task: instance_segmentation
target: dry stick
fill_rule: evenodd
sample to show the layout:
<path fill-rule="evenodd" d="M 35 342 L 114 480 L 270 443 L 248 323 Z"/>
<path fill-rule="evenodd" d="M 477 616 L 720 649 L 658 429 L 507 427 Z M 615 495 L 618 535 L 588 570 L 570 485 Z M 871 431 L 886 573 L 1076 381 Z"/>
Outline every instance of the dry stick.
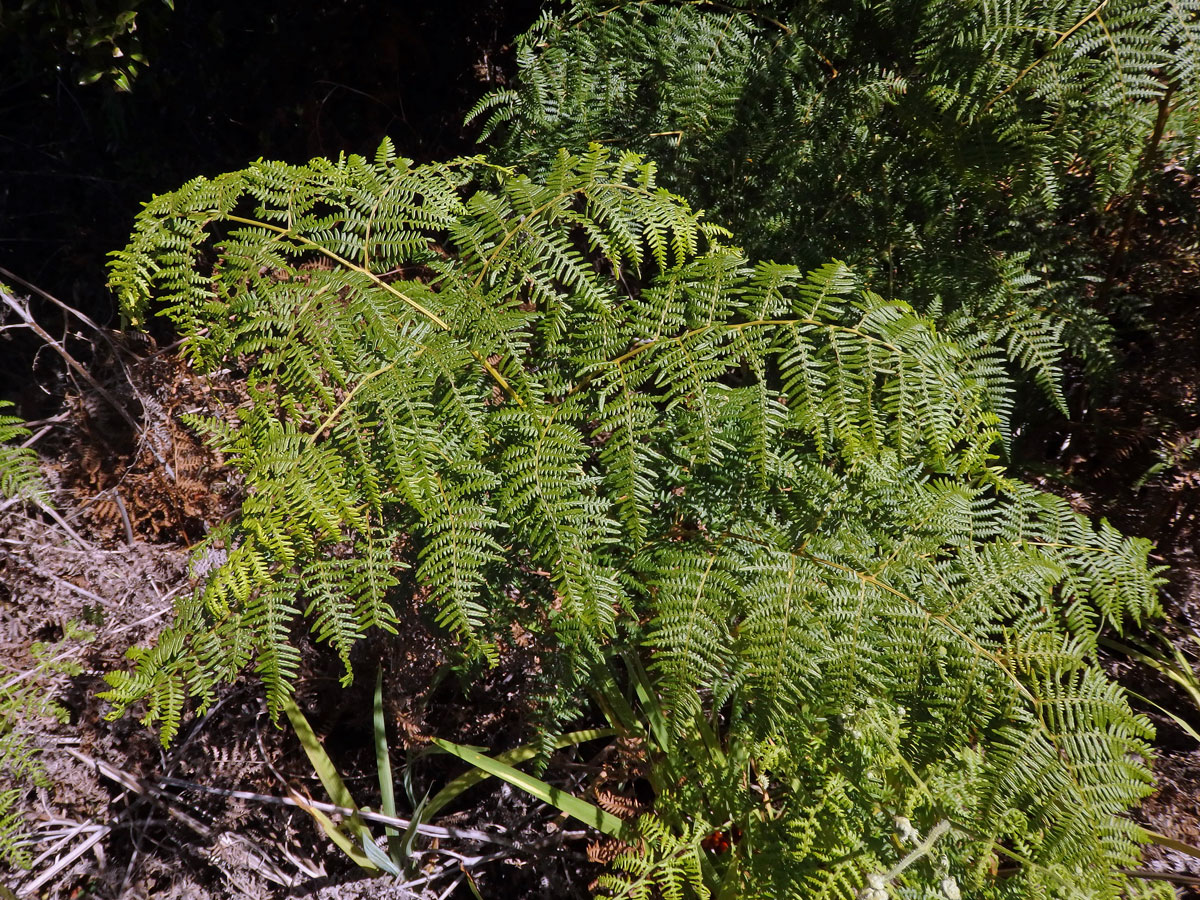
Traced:
<path fill-rule="evenodd" d="M 15 496 L 0 504 L 0 513 L 14 506 L 27 503 L 37 507 L 42 512 L 49 517 L 57 524 L 86 551 L 95 551 L 95 546 L 80 536 L 66 521 L 60 514 L 45 502 L 36 496 L 29 497 Z M 5 543 L 14 543 L 7 539 Z"/>
<path fill-rule="evenodd" d="M 143 436 L 143 431 L 124 406 L 88 372 L 66 349 L 38 324 L 28 309 L 6 292 L 0 290 L 0 299 L 20 317 L 26 327 L 30 328 L 60 355 L 67 363 L 69 367 L 75 371 L 114 408 L 136 435 Z M 0 274 L 18 281 L 51 302 L 74 315 L 98 332 L 113 350 L 114 356 L 119 362 L 116 346 L 101 327 L 86 316 L 39 288 L 0 267 Z M 172 481 L 176 478 L 174 471 L 151 441 L 147 439 L 146 443 L 157 460 Z M 138 393 L 126 369 L 122 366 L 126 380 L 136 395 Z"/>
<path fill-rule="evenodd" d="M 23 681 L 44 672 L 45 668 L 63 660 L 81 654 L 85 646 L 73 646 L 59 653 L 47 660 L 42 660 L 33 666 L 17 673 L 0 684 L 0 691 L 7 691 Z M 146 624 L 170 611 L 170 606 L 146 616 L 137 621 L 110 632 L 103 632 L 106 638 L 140 626 Z M 61 582 L 73 588 L 79 589 L 69 582 Z"/>
<path fill-rule="evenodd" d="M 116 783 L 130 792 L 150 798 L 163 804 L 168 814 L 177 819 L 207 841 L 212 838 L 212 830 L 205 824 L 189 814 L 171 805 L 169 801 L 178 800 L 144 779 L 140 779 L 106 762 L 84 754 L 72 748 L 67 748 L 66 752 L 85 764 L 92 767 L 103 776 Z"/>
<path fill-rule="evenodd" d="M 47 504 L 35 499 L 31 502 L 47 515 L 73 539 L 83 548 L 87 550 L 91 550 L 95 549 L 94 545 L 80 536 L 66 521 L 59 513 Z"/>
<path fill-rule="evenodd" d="M 42 671 L 42 666 L 48 666 L 67 658 L 79 654 L 84 648 L 80 646 L 75 646 L 61 652 L 48 660 L 43 660 L 40 664 L 20 672 L 0 684 L 0 692 L 7 691 L 22 681 L 35 675 Z M 104 637 L 111 637 L 145 625 L 171 611 L 173 607 L 169 604 L 137 620 L 110 631 L 103 632 Z M 98 598 L 95 594 L 79 587 L 70 582 L 50 576 L 64 586 L 75 590 L 91 598 Z M 186 584 L 173 589 L 161 597 L 159 601 L 167 601 L 186 587 Z M 101 603 L 106 603 L 103 599 L 99 598 Z"/>
<path fill-rule="evenodd" d="M 407 830 L 413 821 L 365 810 L 359 810 L 301 797 L 294 792 L 291 798 L 215 787 L 166 776 L 154 779 L 159 783 L 168 786 L 204 792 L 231 798 L 291 807 L 306 810 L 310 808 L 326 813 L 336 814 L 348 818 L 356 816 L 365 821 Z M 416 832 L 427 837 L 442 839 L 456 839 L 490 843 L 515 849 L 515 844 L 495 834 L 475 829 L 466 829 L 417 824 Z"/>
<path fill-rule="evenodd" d="M 297 870 L 310 880 L 325 877 L 327 873 L 324 868 L 323 864 L 316 864 L 311 860 L 300 857 L 287 846 L 281 842 L 276 842 L 273 847 L 286 858 Z"/>
<path fill-rule="evenodd" d="M 53 296 L 43 289 L 5 268 L 0 266 L 0 276 L 15 281 L 27 289 L 32 291 L 71 315 L 98 333 L 109 345 L 116 355 L 117 347 L 103 328 L 86 315 Z"/>
<path fill-rule="evenodd" d="M 437 900 L 446 900 L 458 887 L 467 877 L 465 870 L 455 879 L 443 893 L 438 896 Z"/>
<path fill-rule="evenodd" d="M 393 887 L 411 890 L 422 885 L 431 885 L 435 881 L 452 872 L 457 868 L 461 871 L 467 865 L 473 865 L 505 859 L 508 855 L 502 851 L 488 855 L 470 858 L 462 857 L 458 854 L 440 848 L 436 851 L 446 857 L 440 868 L 425 875 L 402 882 L 396 881 Z"/>
<path fill-rule="evenodd" d="M 28 309 L 6 292 L 0 291 L 0 299 L 21 318 L 24 324 L 60 355 L 68 365 L 73 370 L 81 377 L 104 399 L 112 406 L 126 423 L 137 433 L 141 430 L 137 423 L 121 403 L 105 388 L 56 340 L 38 324 Z"/>
<path fill-rule="evenodd" d="M 102 606 L 106 606 L 107 602 L 104 598 L 87 589 L 77 585 L 50 572 L 40 573 L 43 574 L 59 585 L 77 593 L 82 596 L 94 601 Z"/>
<path fill-rule="evenodd" d="M 44 862 L 57 853 L 73 839 L 83 832 L 102 830 L 108 827 L 91 822 L 77 822 L 74 826 L 61 835 L 53 837 L 45 836 L 55 841 L 50 847 L 34 859 L 29 866 L 30 870 L 35 870 Z"/>
<path fill-rule="evenodd" d="M 77 549 L 64 546 L 42 543 L 36 545 L 39 550 L 47 550 L 56 553 L 65 553 L 81 555 L 104 554 L 123 552 L 122 550 L 109 550 L 88 545 L 86 549 Z M 31 541 L 0 537 L 0 544 L 5 544 L 17 547 L 28 547 Z M 4 511 L 8 505 L 0 505 L 0 512 Z"/>
<path fill-rule="evenodd" d="M 227 831 L 218 837 L 218 845 L 224 844 L 225 847 L 239 846 L 241 851 L 255 860 L 254 870 L 259 876 L 283 887 L 297 887 L 301 882 L 296 876 L 289 874 L 276 862 L 262 845 L 243 834 L 232 831 Z M 272 850 L 279 851 L 285 849 L 277 843 L 272 845 Z M 309 875 L 305 870 L 297 868 L 309 878 L 321 877 Z"/>
<path fill-rule="evenodd" d="M 27 420 L 22 423 L 22 427 L 29 429 L 37 428 L 42 426 L 60 424 L 69 420 L 69 413 L 63 412 L 54 416 L 37 420 Z M 27 442 L 21 446 L 25 446 L 30 442 Z"/>
<path fill-rule="evenodd" d="M 96 832 L 35 879 L 19 889 L 19 895 L 33 895 L 43 885 L 47 883 L 61 871 L 85 853 L 107 835 L 112 830 L 112 826 L 102 826 Z"/>
<path fill-rule="evenodd" d="M 124 527 L 126 537 L 127 545 L 134 546 L 135 539 L 129 516 L 118 489 L 114 487 L 110 490 L 115 499 Z"/>
<path fill-rule="evenodd" d="M 285 872 L 261 845 L 245 835 L 231 832 L 227 835 L 245 844 L 260 860 L 259 875 L 281 886 L 294 887 L 298 884 L 297 878 Z M 215 719 L 218 711 L 235 695 L 229 694 L 222 698 L 209 709 L 207 714 L 195 723 L 186 737 L 175 745 L 166 769 L 168 773 L 174 770 L 181 760 L 183 752 L 195 741 L 207 724 Z M 169 802 L 180 799 L 139 778 L 138 782 L 170 815 L 175 813 Z M 300 865 L 285 848 L 276 844 L 274 849 L 281 851 L 283 855 L 295 864 L 297 869 L 308 877 L 314 877 L 307 866 Z M 135 857 L 126 867 L 121 890 L 125 890 L 134 872 Z M 152 819 L 147 817 L 138 836 L 135 851 L 140 852 L 141 841 Z M 160 599 L 167 599 L 183 588 L 179 586 Z M 211 835 L 201 835 L 207 840 L 212 840 Z"/>
<path fill-rule="evenodd" d="M 30 447 L 52 430 L 54 426 L 53 424 L 47 424 L 20 445 L 21 448 L 25 449 Z M 27 423 L 24 424 L 27 428 L 31 423 Z"/>
<path fill-rule="evenodd" d="M 25 279 L 8 269 L 0 266 L 0 275 L 17 282 L 28 290 L 32 291 L 89 327 L 107 344 L 116 362 L 120 365 L 126 381 L 141 402 L 141 395 L 120 356 L 121 347 L 112 340 L 108 329 L 101 326 L 84 313 L 67 304 L 37 285 Z M 151 442 L 147 441 L 158 462 L 164 466 L 169 476 L 174 479 L 174 473 Z M 141 430 L 134 424 L 134 432 L 142 434 Z"/>
<path fill-rule="evenodd" d="M 360 819 L 403 829 L 407 829 L 413 822 L 408 820 L 306 799 L 299 796 L 281 797 L 213 787 L 170 777 L 162 776 L 154 779 L 158 784 L 200 791 L 233 798 L 305 809 L 312 808 L 324 812 L 350 817 L 357 815 Z M 169 801 L 177 799 L 146 779 L 139 779 L 106 762 L 68 748 L 67 753 L 88 765 L 92 766 L 101 774 L 132 792 L 150 797 L 166 807 L 168 814 L 178 819 L 206 839 L 211 838 L 211 829 L 188 814 L 170 805 Z M 416 831 L 424 836 L 441 839 L 456 839 L 490 843 L 514 849 L 515 844 L 497 835 L 475 829 L 465 829 L 417 824 Z"/>
<path fill-rule="evenodd" d="M 100 774 L 115 782 L 124 789 L 141 797 L 152 800 L 163 806 L 169 817 L 176 819 L 195 831 L 203 840 L 211 841 L 213 836 L 210 828 L 191 815 L 171 805 L 170 801 L 177 799 L 163 791 L 102 760 L 101 761 L 68 747 L 66 752 L 84 763 L 91 766 Z M 130 817 L 135 806 L 131 806 L 118 820 L 113 826 L 106 826 L 100 837 L 108 833 L 123 820 Z M 131 870 L 128 866 L 122 891 L 127 884 Z M 148 819 L 143 825 L 143 836 L 145 826 L 152 820 Z"/>

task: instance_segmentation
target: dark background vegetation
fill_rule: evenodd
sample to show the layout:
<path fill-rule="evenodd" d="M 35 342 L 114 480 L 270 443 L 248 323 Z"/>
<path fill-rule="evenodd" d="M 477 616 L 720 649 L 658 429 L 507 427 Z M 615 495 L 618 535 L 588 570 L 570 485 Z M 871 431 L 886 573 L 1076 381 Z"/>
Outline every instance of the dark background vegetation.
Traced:
<path fill-rule="evenodd" d="M 223 0 L 178 3 L 174 12 L 159 1 L 37 4 L 29 11 L 0 3 L 0 265 L 105 324 L 117 324 L 114 304 L 104 287 L 106 253 L 124 246 L 140 203 L 193 177 L 234 170 L 259 157 L 298 163 L 343 152 L 369 154 L 389 135 L 400 153 L 419 162 L 475 152 L 473 136 L 463 127 L 463 115 L 484 91 L 503 80 L 508 41 L 528 28 L 541 6 L 536 0 L 440 0 L 436 3 L 347 0 L 309 4 Z M 6 343 L 0 346 L 0 397 L 20 401 L 22 413 L 32 419 L 48 413 L 52 399 L 28 384 L 37 344 Z M 69 31 L 91 21 L 104 32 L 105 11 L 113 15 L 136 8 L 136 32 L 115 37 L 122 56 L 112 56 L 113 42 L 85 48 Z M 131 91 L 119 90 L 108 67 L 132 66 Z M 148 64 L 127 63 L 136 45 Z"/>

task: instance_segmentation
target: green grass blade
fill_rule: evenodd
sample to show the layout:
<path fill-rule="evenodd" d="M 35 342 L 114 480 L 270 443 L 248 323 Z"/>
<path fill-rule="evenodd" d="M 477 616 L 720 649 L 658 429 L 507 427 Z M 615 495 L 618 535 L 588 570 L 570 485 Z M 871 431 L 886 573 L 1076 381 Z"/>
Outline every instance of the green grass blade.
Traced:
<path fill-rule="evenodd" d="M 1175 713 L 1145 696 L 1139 693 L 1133 691 L 1127 690 L 1128 694 L 1149 705 L 1154 707 L 1174 721 L 1180 729 L 1198 743 L 1200 743 L 1200 733 L 1191 724 Z"/>
<path fill-rule="evenodd" d="M 283 708 L 317 775 L 334 805 L 358 810 L 358 806 L 340 776 L 336 767 L 303 714 L 296 705 L 293 698 L 287 696 L 283 703 Z"/>
<path fill-rule="evenodd" d="M 330 799 L 335 805 L 355 810 L 359 809 L 331 759 L 305 717 L 289 695 L 283 702 L 282 706 L 316 773 Z M 318 810 L 304 806 L 334 843 L 361 867 L 369 871 L 379 871 L 381 867 L 377 865 L 358 847 L 326 816 Z M 369 830 L 356 818 L 347 825 L 365 842 L 373 842 Z"/>
<path fill-rule="evenodd" d="M 607 662 L 600 662 L 594 666 L 589 687 L 589 692 L 609 722 L 625 734 L 640 737 L 645 735 L 646 729 L 623 694 Z"/>
<path fill-rule="evenodd" d="M 394 862 L 376 843 L 368 831 L 364 827 L 359 834 L 361 847 L 367 858 L 379 869 L 393 876 L 399 876 L 403 874 L 401 867 Z"/>
<path fill-rule="evenodd" d="M 1178 665 L 1173 663 L 1163 655 L 1158 655 L 1152 651 L 1144 651 L 1124 643 L 1102 636 L 1097 640 L 1100 644 L 1123 653 L 1133 659 L 1157 671 L 1162 675 L 1175 683 L 1188 694 L 1193 704 L 1200 710 L 1200 682 L 1186 656 L 1169 641 L 1165 641 L 1167 648 L 1174 652 Z"/>
<path fill-rule="evenodd" d="M 666 715 L 659 703 L 658 698 L 647 672 L 636 655 L 627 651 L 623 656 L 639 701 L 650 727 L 650 733 L 659 750 L 672 757 L 675 744 Z"/>
<path fill-rule="evenodd" d="M 477 767 L 469 770 L 445 785 L 427 804 L 422 821 L 428 821 L 445 806 L 471 787 L 491 777 L 492 773 Z M 611 737 L 617 734 L 616 728 L 582 730 L 562 735 L 553 747 L 559 749 L 606 737 Z M 538 751 L 538 744 L 526 744 L 505 752 L 494 757 L 495 761 L 508 766 L 515 766 L 536 756 Z"/>
<path fill-rule="evenodd" d="M 497 777 L 554 807 L 581 822 L 609 836 L 622 840 L 630 840 L 630 826 L 623 820 L 578 797 L 522 772 L 504 763 L 461 745 L 435 738 L 434 743 L 445 751 L 486 772 Z"/>
<path fill-rule="evenodd" d="M 370 872 L 377 872 L 381 869 L 340 829 L 321 811 L 301 803 L 300 807 L 310 814 L 329 838 L 348 856 L 361 868 Z"/>
<path fill-rule="evenodd" d="M 395 839 L 395 848 L 393 852 L 393 860 L 398 854 L 401 860 L 413 860 L 416 841 L 419 836 L 419 826 L 430 817 L 426 810 L 430 795 L 427 791 L 420 802 L 416 804 L 409 824 L 401 836 Z"/>
<path fill-rule="evenodd" d="M 387 738 L 386 721 L 383 707 L 382 694 L 383 671 L 381 664 L 377 670 L 373 704 L 374 743 L 381 800 L 381 810 L 386 816 L 397 817 L 393 779 Z M 404 864 L 398 829 L 389 826 L 384 829 L 387 836 L 391 862 L 398 866 Z"/>
<path fill-rule="evenodd" d="M 1145 842 L 1171 849 L 1191 857 L 1200 859 L 1200 847 L 1195 846 L 1171 837 L 1144 826 L 1137 826 L 1138 831 Z"/>

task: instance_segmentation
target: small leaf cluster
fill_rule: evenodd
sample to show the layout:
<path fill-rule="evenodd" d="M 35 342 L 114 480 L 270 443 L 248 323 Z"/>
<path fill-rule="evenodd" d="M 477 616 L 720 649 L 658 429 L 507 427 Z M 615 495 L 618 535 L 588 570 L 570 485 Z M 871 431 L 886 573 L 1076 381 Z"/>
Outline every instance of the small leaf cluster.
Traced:
<path fill-rule="evenodd" d="M 452 649 L 487 665 L 516 620 L 547 648 L 544 677 L 562 718 L 583 708 L 596 675 L 619 652 L 642 661 L 664 724 L 658 745 L 679 743 L 677 778 L 664 779 L 641 849 L 622 857 L 609 888 L 677 897 L 702 880 L 747 896 L 848 897 L 896 861 L 891 821 L 903 814 L 922 827 L 949 818 L 954 836 L 938 859 L 904 873 L 911 887 L 954 877 L 982 897 L 1118 897 L 1136 852 L 1135 828 L 1122 814 L 1149 789 L 1148 726 L 1096 665 L 1096 632 L 1155 614 L 1157 574 L 1147 566 L 1148 545 L 1076 516 L 1064 502 L 1012 480 L 997 464 L 996 353 L 957 341 L 905 304 L 868 291 L 842 262 L 812 268 L 752 261 L 716 226 L 659 185 L 653 163 L 595 145 L 579 155 L 561 152 L 537 179 L 476 159 L 413 167 L 385 143 L 373 160 L 352 156 L 297 165 L 263 162 L 153 198 L 139 216 L 129 247 L 113 255 L 111 281 L 131 322 L 141 322 L 153 306 L 180 330 L 196 367 L 244 373 L 250 398 L 234 420 L 195 420 L 246 483 L 242 513 L 206 539 L 202 583 L 155 645 L 134 650 L 132 669 L 108 676 L 118 706 L 141 701 L 167 741 L 177 733 L 190 698 L 209 705 L 217 687 L 252 667 L 264 681 L 272 710 L 282 707 L 300 670 L 296 630 L 305 623 L 350 666 L 352 649 L 368 630 L 402 628 L 393 600 L 415 589 Z M 710 860 L 705 833 L 735 825 L 743 836 L 734 857 Z M 699 732 L 711 735 L 706 755 L 693 752 Z"/>
<path fill-rule="evenodd" d="M 10 4 L 8 9 L 0 9 L 0 31 L 19 37 L 11 46 L 14 67 L 23 74 L 40 74 L 45 71 L 62 72 L 82 85 L 106 83 L 119 92 L 129 92 L 139 72 L 149 64 L 138 35 L 139 13 L 153 22 L 168 15 L 155 3 L 147 10 L 145 0 L 94 0 L 82 4 L 53 0 L 49 2 Z M 174 11 L 174 0 L 161 0 L 168 11 Z"/>
<path fill-rule="evenodd" d="M 0 789 L 0 861 L 15 868 L 29 865 L 29 856 L 20 840 L 27 829 L 19 802 L 29 785 L 44 782 L 44 770 L 26 728 L 28 717 L 53 713 L 53 704 L 38 687 L 21 676 L 0 680 L 0 772 L 5 783 Z M 13 444 L 30 433 L 20 418 L 1 412 L 13 405 L 0 400 L 0 511 L 21 502 L 46 499 L 46 490 L 38 465 L 38 457 L 34 450 Z"/>

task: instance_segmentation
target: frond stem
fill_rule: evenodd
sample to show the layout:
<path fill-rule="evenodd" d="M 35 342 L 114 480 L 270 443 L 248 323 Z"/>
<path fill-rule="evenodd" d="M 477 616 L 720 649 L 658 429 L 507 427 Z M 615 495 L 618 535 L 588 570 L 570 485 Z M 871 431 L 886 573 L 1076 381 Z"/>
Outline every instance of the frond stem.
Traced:
<path fill-rule="evenodd" d="M 982 112 L 987 113 L 993 105 L 1014 89 L 1019 82 L 1035 68 L 1043 62 L 1062 44 L 1094 17 L 1098 16 L 1102 9 L 1108 4 L 1109 0 L 1101 0 L 1098 6 L 1080 20 L 1073 26 L 1061 35 L 1057 41 L 1040 57 L 1026 67 L 1002 92 L 987 103 Z"/>
<path fill-rule="evenodd" d="M 366 277 L 383 289 L 397 297 L 445 331 L 451 330 L 449 325 L 436 314 L 380 278 L 368 269 L 358 265 L 316 242 L 290 229 L 257 220 L 231 214 L 227 214 L 224 218 L 254 227 L 261 227 L 298 242 L 313 249 L 345 267 Z"/>
<path fill-rule="evenodd" d="M 257 220 L 230 214 L 226 214 L 227 219 L 254 227 L 263 227 L 280 235 L 294 240 L 321 253 L 330 259 L 366 277 L 380 287 L 402 300 L 412 308 L 423 315 L 444 331 L 451 331 L 451 326 L 436 314 L 364 267 L 356 264 L 337 253 L 306 237 L 292 230 Z M 476 359 L 512 400 L 523 406 L 524 402 L 504 376 L 478 352 L 472 349 L 471 353 Z"/>

